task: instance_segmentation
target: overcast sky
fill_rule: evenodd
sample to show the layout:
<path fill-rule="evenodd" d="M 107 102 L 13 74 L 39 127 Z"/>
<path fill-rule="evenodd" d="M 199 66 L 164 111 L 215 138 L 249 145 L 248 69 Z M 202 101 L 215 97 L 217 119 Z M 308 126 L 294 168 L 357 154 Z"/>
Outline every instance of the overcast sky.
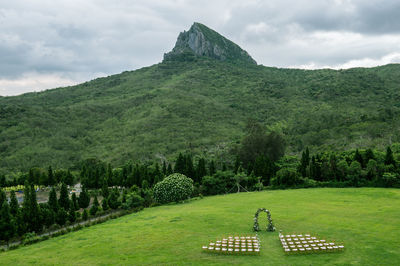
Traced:
<path fill-rule="evenodd" d="M 306 68 L 334 68 L 367 67 L 400 62 L 400 0 L 270 0 L 266 1 L 248 0 L 215 0 L 211 1 L 189 0 L 55 0 L 0 0 L 0 95 L 15 95 L 30 91 L 36 91 L 75 84 L 95 78 L 151 65 L 161 61 L 164 53 L 172 49 L 179 32 L 188 29 L 194 21 L 200 22 L 215 30 L 242 47 L 260 64 L 267 66 Z"/>

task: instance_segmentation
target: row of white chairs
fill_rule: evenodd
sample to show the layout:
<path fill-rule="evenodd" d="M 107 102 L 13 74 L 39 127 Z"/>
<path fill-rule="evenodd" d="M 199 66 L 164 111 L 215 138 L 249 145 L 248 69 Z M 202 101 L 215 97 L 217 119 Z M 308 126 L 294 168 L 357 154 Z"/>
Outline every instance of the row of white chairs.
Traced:
<path fill-rule="evenodd" d="M 223 252 L 232 253 L 259 253 L 261 249 L 257 248 L 224 248 L 208 246 L 204 246 L 201 248 L 205 251 Z"/>

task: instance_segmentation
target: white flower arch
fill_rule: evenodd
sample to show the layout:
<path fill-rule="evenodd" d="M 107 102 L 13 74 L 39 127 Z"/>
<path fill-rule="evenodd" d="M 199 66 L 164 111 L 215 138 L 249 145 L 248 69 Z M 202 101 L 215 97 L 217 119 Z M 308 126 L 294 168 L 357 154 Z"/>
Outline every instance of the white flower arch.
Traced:
<path fill-rule="evenodd" d="M 254 223 L 253 230 L 256 231 L 261 231 L 259 226 L 258 217 L 261 212 L 265 212 L 267 213 L 268 223 L 266 230 L 271 232 L 276 230 L 272 222 L 271 214 L 270 211 L 264 208 L 259 208 L 255 214 L 254 219 Z"/>

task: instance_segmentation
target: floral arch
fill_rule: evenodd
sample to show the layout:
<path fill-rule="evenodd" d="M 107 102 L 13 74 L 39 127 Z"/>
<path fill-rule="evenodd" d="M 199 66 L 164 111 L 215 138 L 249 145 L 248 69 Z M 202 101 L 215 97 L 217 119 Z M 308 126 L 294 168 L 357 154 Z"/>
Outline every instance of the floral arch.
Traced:
<path fill-rule="evenodd" d="M 270 211 L 264 208 L 259 208 L 255 214 L 254 219 L 254 223 L 253 230 L 256 231 L 261 231 L 259 225 L 258 218 L 260 213 L 262 212 L 266 212 L 267 214 L 268 224 L 266 229 L 271 232 L 276 230 L 272 222 L 271 214 Z"/>

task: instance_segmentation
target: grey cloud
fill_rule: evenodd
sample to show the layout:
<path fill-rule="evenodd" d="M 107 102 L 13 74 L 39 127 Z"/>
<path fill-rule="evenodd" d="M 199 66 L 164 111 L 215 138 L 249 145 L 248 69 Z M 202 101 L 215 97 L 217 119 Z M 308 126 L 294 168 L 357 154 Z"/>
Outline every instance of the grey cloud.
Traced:
<path fill-rule="evenodd" d="M 164 53 L 172 49 L 179 32 L 189 28 L 194 21 L 204 23 L 237 43 L 251 54 L 260 64 L 284 67 L 314 63 L 318 65 L 340 65 L 352 60 L 367 58 L 378 59 L 400 50 L 400 1 L 329 0 L 321 1 L 300 0 L 296 1 L 284 0 L 265 1 L 253 0 L 214 0 L 211 5 L 209 1 L 181 0 L 158 0 L 114 1 L 98 0 L 76 1 L 72 0 L 48 1 L 29 1 L 15 0 L 3 2 L 0 10 L 0 79 L 18 79 L 28 73 L 34 72 L 37 79 L 42 74 L 51 74 L 73 80 L 91 79 L 100 73 L 111 74 L 138 68 L 160 62 Z"/>

